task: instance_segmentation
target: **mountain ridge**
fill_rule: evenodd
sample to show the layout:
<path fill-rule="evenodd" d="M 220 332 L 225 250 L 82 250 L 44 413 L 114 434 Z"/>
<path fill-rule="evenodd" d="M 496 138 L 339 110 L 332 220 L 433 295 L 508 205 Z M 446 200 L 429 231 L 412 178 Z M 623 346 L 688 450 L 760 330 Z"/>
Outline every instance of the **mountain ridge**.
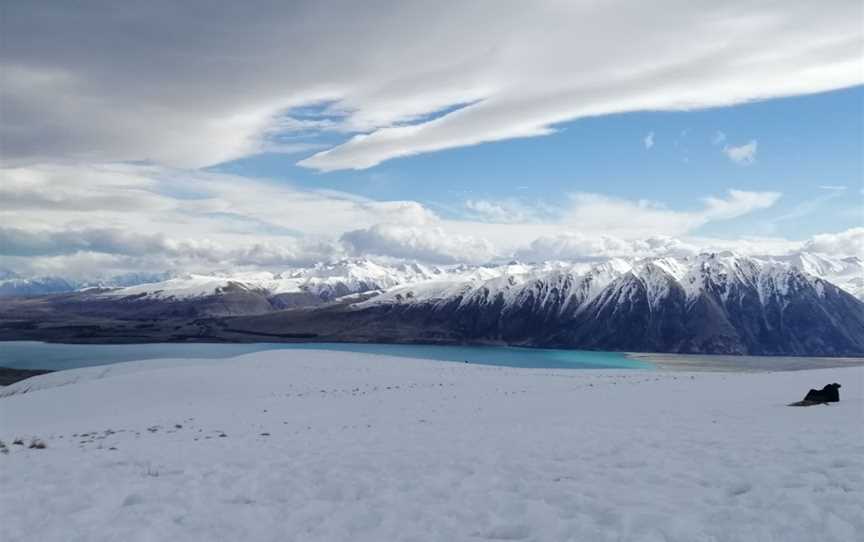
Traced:
<path fill-rule="evenodd" d="M 692 259 L 684 266 L 681 260 L 643 261 L 623 271 L 601 263 L 580 274 L 555 271 L 528 280 L 500 277 L 476 283 L 430 283 L 402 286 L 351 306 L 349 310 L 374 313 L 379 319 L 418 322 L 417 329 L 450 319 L 455 335 L 466 340 L 480 339 L 535 346 L 650 351 L 779 354 L 836 354 L 864 352 L 864 303 L 832 284 L 788 264 L 714 254 Z"/>
<path fill-rule="evenodd" d="M 681 257 L 625 258 L 618 257 L 583 261 L 550 261 L 526 263 L 517 262 L 477 265 L 462 264 L 434 266 L 415 262 L 389 263 L 360 258 L 286 269 L 278 272 L 264 271 L 185 273 L 174 271 L 127 273 L 101 279 L 76 279 L 51 275 L 27 277 L 0 269 L 0 296 L 53 294 L 89 290 L 112 290 L 108 295 L 119 296 L 144 294 L 166 299 L 218 295 L 218 290 L 231 284 L 248 289 L 265 291 L 273 295 L 303 291 L 322 294 L 328 299 L 369 290 L 384 290 L 397 286 L 450 277 L 468 280 L 478 280 L 502 275 L 535 274 L 551 270 L 582 271 L 598 264 L 605 264 L 618 269 L 630 268 L 649 261 L 673 274 L 680 271 L 683 262 L 697 260 L 713 254 L 712 253 Z M 833 283 L 864 301 L 864 261 L 856 257 L 831 257 L 815 253 L 799 252 L 782 256 L 741 256 L 726 252 L 713 253 L 717 257 L 746 259 L 786 264 Z"/>
<path fill-rule="evenodd" d="M 176 276 L 161 282 L 111 289 L 100 288 L 40 297 L 15 298 L 0 305 L 0 339 L 21 338 L 100 341 L 201 340 L 241 341 L 290 340 L 488 344 L 626 351 L 737 354 L 846 356 L 864 354 L 864 302 L 826 279 L 804 269 L 841 272 L 840 276 L 854 276 L 846 269 L 861 262 L 803 258 L 789 261 L 713 253 L 683 258 L 612 259 L 598 262 L 545 262 L 541 264 L 510 263 L 496 266 L 423 266 L 419 264 L 382 265 L 366 260 L 348 261 L 279 273 Z"/>

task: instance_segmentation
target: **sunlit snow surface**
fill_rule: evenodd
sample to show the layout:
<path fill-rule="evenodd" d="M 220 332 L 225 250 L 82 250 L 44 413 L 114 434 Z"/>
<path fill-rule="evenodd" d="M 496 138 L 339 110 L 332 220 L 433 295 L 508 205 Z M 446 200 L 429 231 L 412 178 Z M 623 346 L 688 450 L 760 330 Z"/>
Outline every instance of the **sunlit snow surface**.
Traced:
<path fill-rule="evenodd" d="M 231 359 L 146 361 L 54 373 L 17 384 L 32 391 L 0 399 L 0 437 L 11 452 L 0 456 L 0 538 L 5 541 L 148 540 L 459 541 L 463 540 L 612 541 L 854 541 L 864 532 L 864 368 L 852 368 L 760 374 L 547 370 L 440 363 L 352 353 L 298 350 L 261 352 Z M 810 388 L 836 381 L 843 384 L 839 405 L 787 408 Z M 42 438 L 48 447 L 41 451 L 11 444 L 15 438 Z"/>

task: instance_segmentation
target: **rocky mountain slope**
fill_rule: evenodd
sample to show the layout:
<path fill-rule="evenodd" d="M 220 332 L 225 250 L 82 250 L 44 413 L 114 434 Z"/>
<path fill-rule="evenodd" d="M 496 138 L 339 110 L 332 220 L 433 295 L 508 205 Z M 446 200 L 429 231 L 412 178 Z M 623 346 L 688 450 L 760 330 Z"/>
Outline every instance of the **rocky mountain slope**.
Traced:
<path fill-rule="evenodd" d="M 521 345 L 622 350 L 731 353 L 736 354 L 844 354 L 864 352 L 864 303 L 826 280 L 806 273 L 789 262 L 767 261 L 724 254 L 713 254 L 683 259 L 655 259 L 632 262 L 617 260 L 591 265 L 577 265 L 535 273 L 505 272 L 491 279 L 466 281 L 459 278 L 398 287 L 349 307 L 356 314 L 367 315 L 370 321 L 397 322 L 419 334 L 443 332 L 448 339 L 494 341 Z"/>

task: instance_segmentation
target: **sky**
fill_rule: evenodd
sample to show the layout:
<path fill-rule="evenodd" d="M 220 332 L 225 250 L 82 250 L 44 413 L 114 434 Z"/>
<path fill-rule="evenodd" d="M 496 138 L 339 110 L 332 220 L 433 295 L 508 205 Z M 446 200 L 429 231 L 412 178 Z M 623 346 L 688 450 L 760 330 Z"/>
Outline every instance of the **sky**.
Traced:
<path fill-rule="evenodd" d="M 479 2 L 184 2 L 151 2 L 138 6 L 101 2 L 29 2 L 3 4 L 0 23 L 0 267 L 20 273 L 82 277 L 143 270 L 279 269 L 350 257 L 449 263 L 682 255 L 714 250 L 773 255 L 805 250 L 845 257 L 864 254 L 864 6 L 858 1 L 834 0 L 829 10 L 810 2 L 589 1 Z"/>

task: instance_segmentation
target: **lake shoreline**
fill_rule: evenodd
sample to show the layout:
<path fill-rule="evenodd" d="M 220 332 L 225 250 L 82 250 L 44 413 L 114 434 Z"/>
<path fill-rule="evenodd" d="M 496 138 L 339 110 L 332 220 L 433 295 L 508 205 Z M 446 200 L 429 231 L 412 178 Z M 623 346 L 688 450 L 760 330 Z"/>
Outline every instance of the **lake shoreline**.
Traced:
<path fill-rule="evenodd" d="M 793 371 L 864 366 L 864 358 L 850 357 L 768 356 L 699 354 L 657 353 L 647 353 L 627 352 L 628 358 L 652 364 L 657 370 L 670 371 L 717 372 L 756 372 Z"/>
<path fill-rule="evenodd" d="M 626 369 L 653 370 L 654 366 L 648 362 L 632 359 L 619 352 L 587 351 L 494 346 L 421 345 L 371 343 L 323 343 L 319 342 L 301 343 L 153 343 L 131 344 L 68 344 L 31 341 L 6 342 L 0 349 L 0 366 L 18 369 L 43 369 L 56 370 L 150 359 L 210 359 L 227 358 L 264 350 L 323 350 L 337 352 L 353 352 L 382 355 L 399 358 L 412 358 L 495 366 L 559 369 L 587 368 L 594 369 Z"/>
<path fill-rule="evenodd" d="M 757 367 L 751 364 L 729 363 L 722 363 L 717 360 L 709 360 L 695 359 L 697 356 L 682 354 L 627 353 L 629 358 L 653 365 L 653 370 L 664 372 L 714 372 L 747 373 L 799 371 L 818 369 L 841 368 L 864 366 L 864 358 L 816 358 L 812 359 L 790 358 L 782 358 L 789 361 L 782 365 L 766 366 Z M 0 386 L 7 386 L 19 381 L 60 370 L 74 370 L 74 368 L 66 369 L 20 369 L 0 366 Z M 599 368 L 573 367 L 565 370 L 629 370 L 626 368 Z M 736 361 L 751 356 L 735 356 Z M 127 361 L 119 361 L 115 363 L 127 363 Z M 441 361 L 429 359 L 428 361 Z"/>
<path fill-rule="evenodd" d="M 346 353 L 353 352 L 375 353 L 403 358 L 419 358 L 425 360 L 535 369 L 603 369 L 672 372 L 712 372 L 747 373 L 793 371 L 864 366 L 864 358 L 842 357 L 747 356 L 630 352 L 612 352 L 542 349 L 533 347 L 486 345 L 414 345 L 379 343 L 333 343 L 307 342 L 288 345 L 284 343 L 141 343 L 105 344 L 55 343 L 35 341 L 4 342 L 27 348 L 23 353 L 0 352 L 0 387 L 43 373 L 94 365 L 105 365 L 162 358 L 189 359 L 193 358 L 214 359 L 234 357 L 260 350 L 243 348 L 257 344 L 261 350 L 321 350 Z M 105 358 L 94 352 L 83 356 L 75 350 L 88 347 L 125 350 L 122 355 L 114 354 Z M 82 358 L 94 358 L 82 364 Z"/>
<path fill-rule="evenodd" d="M 847 354 L 832 356 L 817 356 L 786 354 L 736 354 L 657 352 L 636 352 L 625 350 L 603 350 L 587 348 L 572 348 L 509 343 L 502 341 L 475 341 L 465 342 L 446 340 L 433 340 L 425 339 L 392 341 L 356 338 L 351 340 L 343 340 L 329 336 L 325 337 L 309 336 L 302 334 L 288 334 L 256 333 L 254 337 L 235 337 L 227 338 L 208 336 L 190 338 L 133 336 L 113 337 L 40 337 L 10 338 L 0 335 L 0 348 L 5 343 L 18 343 L 27 342 L 58 345 L 126 346 L 139 345 L 249 345 L 264 344 L 309 345 L 332 344 L 357 345 L 472 347 L 506 348 L 532 350 L 554 350 L 580 352 L 591 352 L 620 354 L 635 360 L 658 360 L 657 363 L 675 365 L 682 363 L 679 358 L 733 359 L 748 358 L 778 360 L 838 360 L 842 363 L 836 367 L 852 366 L 864 363 L 864 353 L 859 357 Z M 818 365 L 811 368 L 827 367 Z"/>

